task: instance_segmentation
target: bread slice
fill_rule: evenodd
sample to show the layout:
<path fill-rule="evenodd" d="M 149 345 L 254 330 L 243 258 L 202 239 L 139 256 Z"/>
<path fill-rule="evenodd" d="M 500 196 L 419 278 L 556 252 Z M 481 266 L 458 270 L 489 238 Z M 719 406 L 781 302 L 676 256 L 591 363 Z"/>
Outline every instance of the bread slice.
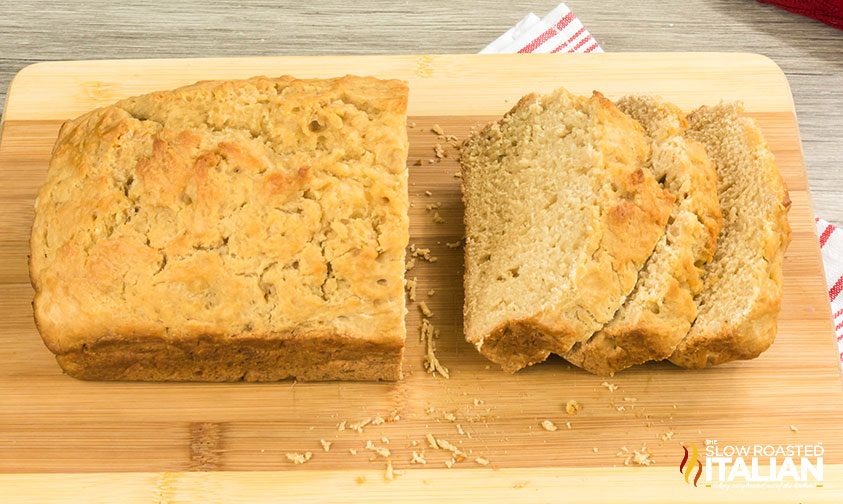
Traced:
<path fill-rule="evenodd" d="M 641 123 L 652 143 L 652 152 L 649 165 L 655 175 L 677 200 L 666 229 L 640 274 L 635 288 L 611 321 L 588 340 L 575 345 L 564 357 L 576 365 L 595 374 L 608 375 L 636 364 L 669 357 L 677 345 L 688 332 L 697 314 L 695 296 L 701 291 L 703 268 L 713 256 L 722 222 L 717 194 L 716 173 L 702 145 L 683 136 L 686 125 L 685 115 L 676 106 L 653 97 L 631 96 L 618 101 L 618 108 Z"/>
<path fill-rule="evenodd" d="M 611 319 L 634 286 L 638 273 L 664 231 L 674 198 L 661 188 L 645 164 L 650 148 L 641 126 L 596 91 L 590 98 L 578 97 L 560 89 L 546 96 L 527 95 L 502 118 L 465 141 L 461 150 L 466 231 L 464 320 L 466 340 L 509 373 L 545 359 L 550 353 L 565 354 L 573 344 L 586 339 Z"/>
<path fill-rule="evenodd" d="M 84 379 L 119 380 L 265 381 L 294 377 L 304 380 L 398 380 L 405 338 L 403 280 L 408 229 L 406 105 L 409 91 L 405 82 L 348 76 L 335 79 L 256 78 L 239 81 L 212 81 L 124 100 L 66 123 L 58 136 L 44 186 L 39 193 L 31 240 L 31 278 L 35 289 L 34 314 L 43 339 L 67 374 Z"/>
<path fill-rule="evenodd" d="M 790 240 L 790 229 L 787 217 L 790 202 L 787 191 L 760 130 L 753 120 L 745 116 L 739 103 L 727 103 L 712 107 L 702 107 L 689 115 L 688 136 L 703 143 L 717 170 L 719 197 L 724 219 L 714 260 L 706 267 L 703 291 L 699 299 L 699 314 L 687 336 L 682 340 L 669 359 L 682 367 L 701 368 L 739 359 L 755 358 L 770 346 L 774 340 L 782 293 L 782 264 L 786 248 Z"/>

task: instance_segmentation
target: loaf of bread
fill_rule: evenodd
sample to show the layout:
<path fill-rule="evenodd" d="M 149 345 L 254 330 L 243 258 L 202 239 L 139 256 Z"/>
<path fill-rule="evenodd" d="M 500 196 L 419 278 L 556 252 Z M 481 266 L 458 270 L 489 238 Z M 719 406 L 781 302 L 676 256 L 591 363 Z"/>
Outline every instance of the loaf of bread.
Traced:
<path fill-rule="evenodd" d="M 610 321 L 636 283 L 639 271 L 663 233 L 675 199 L 660 186 L 646 165 L 651 148 L 641 126 L 597 92 L 591 98 L 577 97 L 562 89 L 545 96 L 527 95 L 499 121 L 489 125 L 463 143 L 461 155 L 466 234 L 465 261 L 465 336 L 482 353 L 509 373 L 545 359 L 551 353 L 564 354 Z"/>
<path fill-rule="evenodd" d="M 775 337 L 782 294 L 782 265 L 786 248 L 790 240 L 790 229 L 787 217 L 790 202 L 787 191 L 760 130 L 752 119 L 744 116 L 740 105 L 732 103 L 709 107 L 702 107 L 689 115 L 688 135 L 704 145 L 717 170 L 719 198 L 724 220 L 714 259 L 706 268 L 703 291 L 699 298 L 699 314 L 688 334 L 679 344 L 670 358 L 672 362 L 684 367 L 701 368 L 739 359 L 755 358 L 772 344 Z"/>
<path fill-rule="evenodd" d="M 43 339 L 67 374 L 84 379 L 125 380 L 270 381 L 293 377 L 304 380 L 394 380 L 399 378 L 405 336 L 403 282 L 408 223 L 406 108 L 408 92 L 405 82 L 348 76 L 335 79 L 256 78 L 240 81 L 212 81 L 125 100 L 67 122 L 59 133 L 45 183 L 38 196 L 31 240 L 31 279 L 35 289 L 34 312 Z"/>
<path fill-rule="evenodd" d="M 587 341 L 577 344 L 564 357 L 574 364 L 595 374 L 608 375 L 636 364 L 668 358 L 690 328 L 697 315 L 696 296 L 701 292 L 704 267 L 713 256 L 722 221 L 718 199 L 716 174 L 703 146 L 699 143 L 684 137 L 686 122 L 684 114 L 674 105 L 653 97 L 631 96 L 618 101 L 618 108 L 641 123 L 652 143 L 652 152 L 649 165 L 655 175 L 677 200 L 664 235 L 641 271 L 635 288 L 611 321 Z"/>

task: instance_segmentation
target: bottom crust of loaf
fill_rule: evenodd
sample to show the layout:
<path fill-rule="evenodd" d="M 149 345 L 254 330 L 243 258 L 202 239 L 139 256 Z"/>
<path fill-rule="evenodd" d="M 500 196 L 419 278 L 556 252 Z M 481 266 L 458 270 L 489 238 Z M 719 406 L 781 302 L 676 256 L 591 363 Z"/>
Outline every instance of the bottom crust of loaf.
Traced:
<path fill-rule="evenodd" d="M 294 378 L 303 381 L 354 380 L 377 381 L 394 381 L 400 379 L 403 345 L 394 345 L 333 336 L 329 337 L 293 339 L 250 338 L 233 338 L 222 343 L 219 338 L 203 337 L 171 342 L 156 338 L 147 339 L 102 341 L 55 357 L 67 375 L 84 380 L 234 382 L 268 382 Z"/>

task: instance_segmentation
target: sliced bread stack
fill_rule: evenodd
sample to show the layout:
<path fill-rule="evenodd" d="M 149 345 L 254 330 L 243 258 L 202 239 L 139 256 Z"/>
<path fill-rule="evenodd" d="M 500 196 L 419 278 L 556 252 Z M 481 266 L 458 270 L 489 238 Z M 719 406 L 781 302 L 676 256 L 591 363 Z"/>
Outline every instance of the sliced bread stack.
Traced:
<path fill-rule="evenodd" d="M 673 105 L 651 97 L 627 97 L 615 106 L 597 93 L 588 100 L 560 90 L 546 96 L 528 95 L 502 119 L 465 141 L 461 154 L 466 231 L 465 338 L 510 373 L 556 353 L 592 373 L 607 375 L 644 361 L 668 359 L 683 367 L 702 367 L 735 359 L 755 357 L 772 343 L 781 294 L 781 262 L 789 238 L 786 191 L 758 128 L 734 104 L 700 109 L 687 117 Z"/>
<path fill-rule="evenodd" d="M 609 322 L 634 287 L 640 270 L 662 236 L 674 204 L 674 197 L 662 188 L 646 165 L 650 155 L 650 146 L 642 126 L 597 92 L 588 99 L 559 90 L 547 96 L 527 95 L 505 116 L 466 141 L 461 150 L 466 231 L 465 314 L 466 338 L 486 356 L 511 372 L 545 359 L 551 353 L 564 354 Z"/>

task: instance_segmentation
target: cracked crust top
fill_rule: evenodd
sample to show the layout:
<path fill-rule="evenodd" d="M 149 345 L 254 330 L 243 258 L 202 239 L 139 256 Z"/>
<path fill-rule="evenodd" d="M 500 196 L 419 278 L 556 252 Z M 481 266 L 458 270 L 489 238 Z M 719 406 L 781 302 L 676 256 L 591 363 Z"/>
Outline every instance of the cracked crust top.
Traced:
<path fill-rule="evenodd" d="M 31 279 L 36 292 L 33 310 L 44 341 L 54 353 L 63 354 L 103 342 L 149 338 L 174 343 L 201 338 L 295 339 L 316 335 L 349 338 L 400 349 L 404 339 L 403 253 L 408 241 L 407 154 L 406 122 L 407 85 L 400 81 L 348 76 L 335 79 L 311 80 L 255 78 L 241 81 L 212 81 L 124 100 L 66 123 L 59 134 L 45 183 L 38 196 L 31 240 Z"/>

